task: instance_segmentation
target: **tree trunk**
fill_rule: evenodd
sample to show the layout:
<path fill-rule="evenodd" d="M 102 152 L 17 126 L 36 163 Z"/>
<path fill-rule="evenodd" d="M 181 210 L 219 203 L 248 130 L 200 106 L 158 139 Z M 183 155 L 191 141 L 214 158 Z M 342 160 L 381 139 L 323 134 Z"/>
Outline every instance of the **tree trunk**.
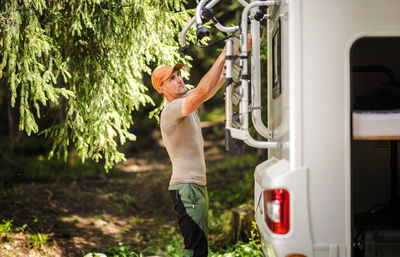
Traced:
<path fill-rule="evenodd" d="M 6 77 L 2 77 L 0 80 L 0 87 L 5 89 L 5 94 L 7 110 L 8 134 L 10 139 L 15 140 L 21 139 L 24 135 L 24 133 L 20 131 L 19 130 L 19 106 L 20 102 L 18 97 L 16 98 L 15 105 L 13 108 L 11 105 L 11 91 L 7 82 L 7 81 Z"/>
<path fill-rule="evenodd" d="M 59 123 L 63 123 L 65 119 L 65 108 L 64 97 L 60 97 L 59 100 Z M 62 75 L 61 74 L 58 76 L 57 83 L 59 88 L 63 88 L 65 85 L 64 80 Z"/>
<path fill-rule="evenodd" d="M 238 241 L 247 242 L 248 242 L 250 237 L 251 237 L 252 225 L 253 220 L 254 222 L 254 209 L 252 205 L 250 204 L 244 204 L 235 209 L 232 213 L 232 224 L 231 228 L 232 228 L 230 235 L 233 243 Z"/>
<path fill-rule="evenodd" d="M 8 126 L 8 130 L 10 139 L 14 139 L 17 137 L 18 133 L 18 126 L 17 122 L 18 116 L 16 112 L 15 108 L 12 108 L 11 103 L 11 91 L 9 90 L 7 90 L 7 108 Z"/>

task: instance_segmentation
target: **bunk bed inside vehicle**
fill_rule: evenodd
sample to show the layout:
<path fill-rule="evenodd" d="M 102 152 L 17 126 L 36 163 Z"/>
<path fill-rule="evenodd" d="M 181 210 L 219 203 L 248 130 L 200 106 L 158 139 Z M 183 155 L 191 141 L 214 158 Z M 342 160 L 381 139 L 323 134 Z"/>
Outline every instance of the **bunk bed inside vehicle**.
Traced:
<path fill-rule="evenodd" d="M 399 167 L 400 109 L 400 37 L 366 37 L 355 42 L 352 48 L 350 56 L 351 70 L 351 126 L 352 139 L 351 144 L 351 166 L 352 224 L 353 256 L 359 257 L 364 256 L 397 256 L 400 251 L 400 218 Z"/>
<path fill-rule="evenodd" d="M 387 67 L 382 65 L 355 65 L 352 67 L 353 77 L 353 111 L 352 115 L 353 121 L 353 139 L 358 140 L 400 140 L 400 84 L 397 80 L 394 71 Z M 371 83 L 361 82 L 359 76 L 365 76 L 364 80 L 371 79 Z"/>

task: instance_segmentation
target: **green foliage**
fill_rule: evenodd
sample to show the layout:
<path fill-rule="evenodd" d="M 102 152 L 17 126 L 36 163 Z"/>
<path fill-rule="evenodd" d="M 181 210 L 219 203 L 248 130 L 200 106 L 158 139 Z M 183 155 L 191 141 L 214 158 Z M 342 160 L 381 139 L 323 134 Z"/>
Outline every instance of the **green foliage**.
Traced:
<path fill-rule="evenodd" d="M 3 166 L 0 170 L 0 181 L 5 182 L 32 181 L 38 182 L 67 181 L 77 181 L 90 178 L 100 177 L 104 172 L 101 166 L 88 162 L 84 164 L 76 163 L 65 163 L 64 161 L 55 159 L 48 160 L 40 157 L 37 159 L 31 159 L 25 158 L 17 163 L 24 168 L 16 171 L 12 166 L 10 167 Z"/>
<path fill-rule="evenodd" d="M 231 246 L 224 250 L 216 252 L 217 253 L 211 253 L 211 256 L 216 257 L 263 257 L 263 255 L 261 249 L 258 230 L 255 222 L 253 222 L 252 225 L 252 229 L 250 238 L 248 243 L 238 242 L 235 245 Z"/>
<path fill-rule="evenodd" d="M 254 154 L 246 154 L 233 158 L 227 158 L 221 161 L 216 162 L 208 166 L 209 196 L 210 201 L 209 222 L 209 229 L 212 239 L 209 243 L 209 247 L 213 250 L 215 250 L 232 243 L 231 233 L 233 221 L 233 211 L 240 207 L 244 203 L 252 204 L 253 200 L 253 188 L 254 184 L 253 171 L 258 158 Z"/>
<path fill-rule="evenodd" d="M 9 235 L 12 231 L 12 226 L 13 220 L 11 219 L 7 220 L 3 220 L 1 224 L 0 222 L 0 239 L 2 242 L 4 241 L 8 242 L 10 240 Z"/>
<path fill-rule="evenodd" d="M 209 241 L 209 256 L 216 257 L 262 257 L 258 232 L 254 222 L 249 242 L 236 242 L 233 244 L 228 244 L 229 241 L 227 237 L 231 231 L 232 211 L 240 205 L 244 203 L 252 202 L 254 180 L 252 171 L 257 161 L 255 154 L 247 154 L 242 156 L 233 158 L 227 158 L 221 161 L 209 163 L 208 168 L 209 194 L 210 198 L 209 225 L 209 230 L 210 234 Z M 159 225 L 160 229 L 156 235 L 151 236 L 157 240 L 150 245 L 141 249 L 118 246 L 94 252 L 105 254 L 107 256 L 166 256 L 178 257 L 183 255 L 183 240 L 174 223 L 171 227 Z M 121 203 L 128 202 L 134 205 L 135 200 L 128 196 L 123 196 Z M 141 221 L 135 220 L 135 224 Z M 161 222 L 161 224 L 167 224 L 167 222 Z M 111 248 L 113 252 L 109 252 Z"/>
<path fill-rule="evenodd" d="M 208 168 L 208 174 L 209 180 L 215 177 L 219 177 L 223 186 L 217 186 L 211 190 L 209 190 L 211 209 L 220 210 L 225 210 L 233 208 L 242 203 L 245 203 L 252 200 L 254 182 L 253 173 L 254 168 L 257 162 L 257 157 L 253 154 L 247 154 L 236 158 L 228 158 L 213 165 Z M 245 170 L 249 170 L 243 174 L 238 174 L 236 170 Z"/>
<path fill-rule="evenodd" d="M 132 249 L 128 246 L 115 246 L 117 247 L 112 247 L 108 248 L 101 253 L 88 252 L 84 251 L 82 253 L 83 256 L 86 257 L 103 257 L 104 255 L 110 257 L 140 257 L 144 256 L 142 254 L 138 254 L 132 251 Z"/>
<path fill-rule="evenodd" d="M 223 122 L 225 118 L 225 106 L 220 106 L 213 108 L 211 111 L 203 112 L 200 113 L 200 117 L 201 121 L 218 121 Z"/>
<path fill-rule="evenodd" d="M 124 214 L 130 209 L 134 209 L 138 207 L 138 202 L 134 196 L 125 193 L 119 198 L 114 201 L 115 206 L 120 214 Z"/>
<path fill-rule="evenodd" d="M 153 245 L 146 248 L 142 250 L 133 250 L 128 246 L 118 246 L 107 248 L 108 249 L 93 252 L 89 252 L 83 251 L 82 253 L 84 257 L 95 257 L 96 255 L 101 256 L 100 254 L 104 254 L 108 257 L 140 257 L 144 256 L 157 255 L 174 257 L 178 257 L 182 256 L 183 252 L 182 245 L 182 241 L 176 231 L 165 230 L 161 230 L 158 234 L 159 242 L 157 245 Z"/>
<path fill-rule="evenodd" d="M 172 64 L 180 60 L 186 64 L 190 57 L 181 60 L 178 51 L 177 33 L 189 19 L 189 14 L 184 8 L 184 1 L 168 0 L 162 1 L 116 0 L 112 1 L 104 0 L 39 1 L 9 0 L 0 6 L 0 78 L 5 75 L 11 91 L 12 106 L 19 102 L 20 119 L 19 129 L 24 130 L 30 135 L 39 132 L 38 119 L 42 116 L 43 108 L 60 108 L 62 118 L 54 121 L 54 125 L 40 131 L 47 137 L 54 138 L 54 144 L 49 156 L 67 159 L 70 145 L 74 146 L 83 162 L 88 159 L 98 160 L 105 159 L 104 166 L 107 171 L 116 163 L 125 159 L 124 154 L 117 151 L 117 146 L 136 137 L 129 130 L 133 122 L 132 113 L 147 104 L 154 104 L 152 100 L 146 93 L 148 89 L 143 83 L 143 74 L 150 74 L 152 66 L 163 64 Z M 194 41 L 193 32 L 187 40 Z M 187 72 L 182 73 L 187 76 Z"/>
<path fill-rule="evenodd" d="M 39 249 L 40 249 L 47 244 L 47 240 L 48 236 L 47 234 L 37 233 L 33 234 L 29 234 L 30 240 L 31 240 L 30 243 L 32 247 L 32 248 Z"/>
<path fill-rule="evenodd" d="M 3 220 L 0 224 L 0 229 L 1 241 L 7 241 L 7 243 L 10 239 L 10 234 L 15 230 L 16 232 L 20 231 L 20 232 L 24 233 L 28 226 L 27 224 L 22 225 L 24 226 L 18 227 L 14 227 L 12 218 L 8 220 Z M 31 247 L 36 249 L 40 249 L 47 244 L 47 240 L 48 236 L 47 234 L 39 233 L 34 233 L 32 234 L 28 233 L 30 240 L 30 245 Z M 37 217 L 34 221 L 35 224 L 38 220 Z"/>
<path fill-rule="evenodd" d="M 4 137 L 0 139 L 5 143 L 0 146 L 0 181 L 4 183 L 10 182 L 13 183 L 23 181 L 32 181 L 36 182 L 43 181 L 49 182 L 54 181 L 77 181 L 90 178 L 98 178 L 105 175 L 104 170 L 100 164 L 94 163 L 94 161 L 88 161 L 83 164 L 79 161 L 79 158 L 75 152 L 71 151 L 69 163 L 55 158 L 51 159 L 46 158 L 46 153 L 51 147 L 51 143 L 46 141 L 41 138 L 35 136 L 31 136 L 21 141 L 17 141 Z M 113 169 L 112 172 L 119 172 Z"/>
<path fill-rule="evenodd" d="M 160 230 L 159 235 L 160 241 L 158 245 L 150 246 L 143 250 L 134 251 L 128 246 L 121 246 L 111 247 L 96 253 L 83 251 L 83 256 L 86 257 L 104 256 L 111 257 L 139 257 L 152 255 L 176 257 L 183 256 L 182 241 L 177 235 L 176 231 L 166 230 Z M 224 249 L 214 252 L 209 248 L 209 257 L 263 257 L 260 244 L 258 231 L 254 222 L 253 224 L 253 229 L 248 243 L 238 242 L 235 244 Z"/>
<path fill-rule="evenodd" d="M 157 238 L 159 238 L 159 241 L 157 245 L 153 245 L 148 247 L 141 251 L 144 256 L 155 255 L 178 257 L 183 256 L 183 243 L 182 238 L 179 233 L 179 232 L 173 229 L 162 229 L 157 233 Z"/>
<path fill-rule="evenodd" d="M 225 210 L 219 215 L 215 215 L 213 211 L 214 210 L 209 210 L 209 230 L 211 231 L 218 232 L 218 234 L 224 235 L 230 232 L 231 227 L 232 213 L 230 209 L 229 210 Z"/>
<path fill-rule="evenodd" d="M 27 167 L 26 171 L 22 174 L 23 178 L 19 178 L 29 181 L 64 181 L 81 180 L 87 178 L 92 178 L 98 176 L 102 173 L 102 169 L 97 165 L 92 164 L 88 163 L 84 164 L 77 163 L 77 164 L 66 163 L 60 160 L 52 160 L 40 159 L 36 161 L 31 163 Z"/>

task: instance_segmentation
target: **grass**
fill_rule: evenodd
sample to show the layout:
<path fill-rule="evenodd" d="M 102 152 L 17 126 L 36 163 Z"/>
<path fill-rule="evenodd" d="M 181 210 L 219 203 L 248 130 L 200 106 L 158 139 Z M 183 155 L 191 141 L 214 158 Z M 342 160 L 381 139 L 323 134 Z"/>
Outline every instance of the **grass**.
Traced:
<path fill-rule="evenodd" d="M 12 231 L 12 226 L 13 220 L 11 219 L 7 220 L 3 220 L 2 224 L 1 222 L 0 225 L 0 236 L 1 242 L 6 242 L 10 241 L 10 234 Z"/>
<path fill-rule="evenodd" d="M 46 234 L 38 233 L 34 233 L 36 234 L 29 234 L 31 247 L 36 249 L 40 249 L 47 244 L 48 235 Z"/>
<path fill-rule="evenodd" d="M 232 223 L 232 211 L 244 203 L 252 203 L 254 179 L 253 176 L 253 169 L 257 160 L 253 154 L 248 154 L 235 158 L 227 158 L 222 161 L 215 162 L 207 165 L 208 171 L 210 204 L 209 219 L 209 226 L 210 234 L 214 234 L 209 242 L 209 256 L 216 257 L 262 257 L 258 233 L 257 229 L 254 222 L 251 235 L 247 242 L 236 242 L 232 244 L 227 236 L 230 232 Z M 168 256 L 175 257 L 182 256 L 183 252 L 183 241 L 181 236 L 175 225 L 167 227 L 161 226 L 159 232 L 153 236 L 158 241 L 142 249 L 132 249 L 128 246 L 116 246 L 92 252 L 83 252 L 82 254 L 87 257 L 92 256 L 96 253 L 101 253 L 107 256 Z M 122 195 L 122 199 L 126 201 L 130 204 L 135 204 L 134 198 Z"/>
<path fill-rule="evenodd" d="M 28 248 L 32 248 L 38 250 L 42 250 L 43 246 L 47 246 L 48 235 L 43 233 L 32 233 L 28 232 L 30 229 L 27 224 L 23 224 L 25 225 L 19 227 L 13 225 L 14 220 L 10 219 L 8 220 L 4 220 L 0 223 L 0 227 L 1 243 L 8 242 L 13 245 L 13 239 L 14 233 L 22 233 L 27 236 L 27 239 L 25 243 L 26 243 Z M 36 219 L 32 222 L 37 223 L 38 219 Z"/>
<path fill-rule="evenodd" d="M 109 210 L 111 214 L 119 217 L 128 222 L 128 227 L 120 231 L 123 244 L 93 251 L 83 251 L 81 255 L 94 257 L 96 253 L 104 254 L 96 256 L 126 256 L 130 257 L 155 255 L 160 256 L 182 256 L 183 248 L 183 241 L 178 229 L 175 219 L 163 220 L 157 217 L 152 216 L 159 205 L 165 207 L 158 212 L 168 212 L 166 204 L 169 198 L 162 189 L 164 182 L 156 171 L 141 175 L 141 191 L 149 192 L 145 194 L 134 194 L 139 188 L 133 188 L 125 190 L 116 190 L 112 187 L 106 190 L 98 191 L 106 196 L 103 203 L 112 203 L 113 209 Z M 232 211 L 244 203 L 252 203 L 254 179 L 253 174 L 257 161 L 255 153 L 250 153 L 240 156 L 228 156 L 207 163 L 207 173 L 210 204 L 209 221 L 210 236 L 209 245 L 209 256 L 222 257 L 231 257 L 242 256 L 257 257 L 262 255 L 255 228 L 251 237 L 245 242 L 231 242 L 225 235 L 230 234 L 232 219 Z M 100 164 L 82 164 L 78 161 L 66 163 L 62 160 L 47 160 L 44 153 L 40 152 L 33 144 L 26 148 L 22 146 L 15 146 L 14 152 L 26 151 L 21 157 L 17 156 L 14 163 L 21 167 L 17 173 L 10 163 L 3 165 L 6 161 L 0 154 L 0 181 L 10 181 L 11 183 L 23 181 L 47 182 L 56 181 L 77 181 L 108 176 Z M 49 247 L 53 235 L 43 233 L 44 231 L 49 232 L 39 225 L 47 220 L 39 215 L 41 223 L 36 219 L 28 225 L 20 227 L 15 227 L 12 220 L 4 220 L 0 225 L 1 242 L 12 242 L 14 233 L 22 232 L 27 240 L 24 244 L 26 249 L 41 251 Z M 4 187 L 0 192 L 4 199 L 11 195 L 22 204 L 33 205 L 38 204 L 39 198 L 24 194 L 26 189 L 17 184 L 10 187 Z M 96 211 L 87 217 L 99 220 L 110 220 L 106 212 L 96 209 Z M 213 155 L 225 155 L 221 147 L 216 145 L 209 149 Z M 83 198 L 91 194 L 84 188 L 77 187 L 76 194 Z M 148 206 L 144 208 L 142 199 L 143 195 L 151 199 Z M 152 207 L 150 214 L 143 216 L 141 212 Z M 81 222 L 76 218 L 69 221 L 71 225 Z M 121 183 L 126 183 L 124 176 L 118 176 L 112 180 L 124 179 Z M 132 239 L 137 231 L 141 232 L 136 241 Z M 125 242 L 138 246 L 132 249 Z M 223 129 L 211 128 L 219 131 L 223 137 Z M 14 213 L 10 218 L 18 217 L 19 213 Z M 42 188 L 34 190 L 46 189 L 46 184 Z M 22 224 L 27 221 L 16 222 Z M 112 173 L 118 173 L 115 169 Z M 40 153 L 35 155 L 36 150 Z M 218 116 L 218 111 L 214 114 Z"/>
<path fill-rule="evenodd" d="M 152 255 L 174 257 L 178 257 L 182 256 L 183 252 L 181 239 L 177 235 L 175 231 L 167 230 L 161 230 L 159 233 L 160 240 L 159 245 L 147 247 L 146 249 L 137 251 L 132 250 L 129 246 L 116 246 L 93 252 L 82 251 L 82 256 L 87 257 L 104 256 L 111 257 L 142 257 Z M 221 249 L 217 251 L 209 250 L 208 256 L 213 257 L 263 257 L 259 241 L 259 235 L 255 223 L 253 223 L 253 228 L 249 242 L 245 243 L 240 241 L 230 246 L 225 249 Z"/>

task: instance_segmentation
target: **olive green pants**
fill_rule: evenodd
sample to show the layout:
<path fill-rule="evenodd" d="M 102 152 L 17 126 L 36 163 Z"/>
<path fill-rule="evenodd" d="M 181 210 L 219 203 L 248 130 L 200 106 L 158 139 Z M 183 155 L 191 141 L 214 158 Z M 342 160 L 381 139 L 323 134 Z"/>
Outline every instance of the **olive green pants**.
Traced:
<path fill-rule="evenodd" d="M 208 199 L 207 187 L 194 184 L 175 184 L 169 186 L 170 196 L 175 210 L 177 214 L 178 222 L 181 232 L 184 238 L 185 251 L 183 257 L 203 257 L 207 256 L 208 252 L 207 233 L 208 235 L 208 210 L 209 206 Z"/>

